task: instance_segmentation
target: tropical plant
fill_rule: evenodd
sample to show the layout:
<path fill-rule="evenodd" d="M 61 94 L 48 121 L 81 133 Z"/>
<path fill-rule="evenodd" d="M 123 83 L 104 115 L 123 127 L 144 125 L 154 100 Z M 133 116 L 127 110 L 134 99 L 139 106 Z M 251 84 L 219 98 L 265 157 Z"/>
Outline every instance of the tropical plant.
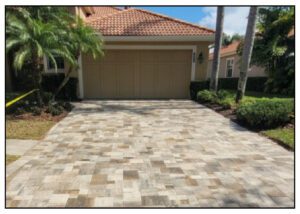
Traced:
<path fill-rule="evenodd" d="M 71 64 L 76 64 L 76 63 L 68 45 L 62 38 L 66 37 L 66 32 L 63 28 L 59 27 L 64 22 L 66 14 L 62 9 L 53 8 L 49 7 L 45 8 L 41 7 L 12 7 L 7 10 L 6 17 L 6 50 L 7 54 L 10 50 L 13 54 L 13 65 L 16 70 L 21 70 L 25 64 L 31 64 L 33 77 L 34 87 L 38 89 L 37 98 L 39 105 L 43 104 L 41 93 L 42 90 L 41 85 L 41 74 L 43 70 L 42 61 L 43 63 L 43 57 L 48 57 L 50 61 L 54 64 L 55 68 L 57 68 L 55 57 L 58 56 L 62 57 L 67 60 Z M 48 11 L 46 16 L 46 10 Z"/>
<path fill-rule="evenodd" d="M 234 34 L 231 36 L 224 33 L 223 36 L 222 44 L 223 46 L 227 46 L 231 44 L 236 41 L 241 41 L 243 38 L 243 36 L 236 33 L 237 34 Z"/>
<path fill-rule="evenodd" d="M 99 55 L 103 55 L 102 48 L 102 42 L 103 44 L 101 37 L 90 27 L 86 25 L 85 24 L 81 18 L 77 17 L 73 20 L 74 22 L 70 25 L 66 26 L 66 29 L 68 33 L 66 36 L 65 40 L 69 42 L 69 44 L 70 50 L 76 61 L 78 61 L 81 53 L 90 53 L 95 58 L 99 56 Z M 79 69 L 78 64 L 71 64 L 65 74 L 65 78 L 64 79 L 59 86 L 56 91 L 54 97 L 57 95 L 66 84 L 70 78 L 72 71 Z"/>
<path fill-rule="evenodd" d="M 218 88 L 218 79 L 220 60 L 220 50 L 222 42 L 223 27 L 224 15 L 224 7 L 222 6 L 218 6 L 217 13 L 217 20 L 216 27 L 215 40 L 213 57 L 212 68 L 211 76 L 210 81 L 210 90 L 214 91 L 216 92 Z"/>
<path fill-rule="evenodd" d="M 241 63 L 240 75 L 239 78 L 237 91 L 236 98 L 236 103 L 238 103 L 243 97 L 245 92 L 247 80 L 247 71 L 248 73 L 251 58 L 254 40 L 255 35 L 255 31 L 257 12 L 257 7 L 253 5 L 250 9 L 248 18 L 248 22 L 246 31 L 245 40 L 243 48 Z"/>
<path fill-rule="evenodd" d="M 294 56 L 295 50 L 295 39 L 294 35 L 295 15 L 294 7 L 265 7 L 259 9 L 257 27 L 257 31 L 252 54 L 251 64 L 264 67 L 268 76 L 268 80 L 266 83 L 265 91 L 273 93 L 294 94 L 295 84 L 295 60 Z M 238 49 L 238 53 L 241 55 L 243 49 L 241 45 Z"/>

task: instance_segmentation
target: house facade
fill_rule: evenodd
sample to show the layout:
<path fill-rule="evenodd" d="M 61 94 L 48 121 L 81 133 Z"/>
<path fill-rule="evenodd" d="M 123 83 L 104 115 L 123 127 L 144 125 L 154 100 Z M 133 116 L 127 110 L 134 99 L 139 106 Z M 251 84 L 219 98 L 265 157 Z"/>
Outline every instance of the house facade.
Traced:
<path fill-rule="evenodd" d="M 191 81 L 205 80 L 208 62 L 209 52 L 208 46 L 214 42 L 214 31 L 206 28 L 162 15 L 139 9 L 134 8 L 124 9 L 113 7 L 69 7 L 70 12 L 80 16 L 87 24 L 95 29 L 103 39 L 104 43 L 104 56 L 94 59 L 91 55 L 85 54 L 81 55 L 79 61 L 80 68 L 77 73 L 72 73 L 72 77 L 78 78 L 78 97 L 85 99 L 181 99 L 189 98 L 189 85 Z M 45 73 L 48 74 L 55 73 L 53 66 L 45 57 L 44 61 Z M 57 59 L 58 68 L 58 72 L 63 72 L 67 69 L 63 59 Z M 198 60 L 200 55 L 202 60 Z"/>
<path fill-rule="evenodd" d="M 238 78 L 240 74 L 240 62 L 241 58 L 237 53 L 237 49 L 239 45 L 240 41 L 234 41 L 233 43 L 227 46 L 222 48 L 220 52 L 220 63 L 219 74 L 219 78 Z M 262 77 L 267 76 L 267 75 L 264 68 L 253 65 L 254 66 L 251 66 L 249 71 L 248 74 L 249 77 Z M 209 60 L 207 70 L 207 74 L 206 78 L 209 79 L 211 75 L 212 63 L 213 59 L 213 55 L 212 52 L 209 56 Z"/>

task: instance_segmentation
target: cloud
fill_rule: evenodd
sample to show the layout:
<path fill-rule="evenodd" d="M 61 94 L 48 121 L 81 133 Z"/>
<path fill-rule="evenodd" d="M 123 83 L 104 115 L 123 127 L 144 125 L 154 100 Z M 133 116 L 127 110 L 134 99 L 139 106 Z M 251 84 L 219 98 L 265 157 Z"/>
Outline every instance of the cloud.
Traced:
<path fill-rule="evenodd" d="M 225 7 L 224 16 L 224 27 L 223 31 L 227 34 L 231 35 L 236 33 L 241 34 L 245 34 L 247 23 L 247 18 L 249 11 L 249 7 Z M 217 8 L 215 7 L 205 7 L 201 10 L 205 15 L 199 22 L 200 25 L 205 26 L 209 28 L 215 29 L 216 22 Z"/>

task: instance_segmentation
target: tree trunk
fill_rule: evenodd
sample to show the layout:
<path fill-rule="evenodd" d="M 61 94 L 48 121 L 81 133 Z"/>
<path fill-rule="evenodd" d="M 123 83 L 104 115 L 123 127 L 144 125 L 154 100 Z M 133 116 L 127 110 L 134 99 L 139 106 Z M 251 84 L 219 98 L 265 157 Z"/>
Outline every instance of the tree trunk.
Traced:
<path fill-rule="evenodd" d="M 68 81 L 70 77 L 70 73 L 71 74 L 73 70 L 72 66 L 71 65 L 65 75 L 64 79 L 63 80 L 55 92 L 52 99 L 54 101 L 56 97 L 62 89 L 66 84 Z"/>
<path fill-rule="evenodd" d="M 212 69 L 210 81 L 210 90 L 214 91 L 216 92 L 218 88 L 218 76 L 219 72 L 220 56 L 220 50 L 222 42 L 223 27 L 224 15 L 224 8 L 223 6 L 219 6 L 217 10 L 217 20 L 215 38 L 215 42 L 213 58 Z"/>
<path fill-rule="evenodd" d="M 64 79 L 59 86 L 55 92 L 52 99 L 54 102 L 55 98 L 65 85 L 66 85 L 70 78 L 70 74 L 72 73 L 73 69 L 73 68 L 74 67 L 70 66 L 66 74 L 65 75 Z M 79 60 L 80 53 L 79 50 L 75 56 L 77 61 Z"/>
<path fill-rule="evenodd" d="M 254 41 L 255 35 L 255 31 L 257 12 L 257 7 L 253 5 L 250 9 L 248 18 L 248 22 L 246 31 L 245 40 L 243 48 L 242 58 L 241 65 L 240 75 L 238 83 L 238 87 L 236 97 L 236 103 L 239 103 L 242 98 L 243 98 L 245 91 L 247 80 L 247 72 L 248 72 L 251 59 L 252 52 Z"/>
<path fill-rule="evenodd" d="M 36 92 L 36 99 L 39 106 L 42 106 L 43 104 L 43 100 L 41 95 L 42 91 L 41 83 L 42 79 L 41 74 L 42 73 L 41 66 L 40 66 L 38 57 L 33 57 L 32 59 L 33 77 L 33 81 L 35 89 L 39 89 Z"/>

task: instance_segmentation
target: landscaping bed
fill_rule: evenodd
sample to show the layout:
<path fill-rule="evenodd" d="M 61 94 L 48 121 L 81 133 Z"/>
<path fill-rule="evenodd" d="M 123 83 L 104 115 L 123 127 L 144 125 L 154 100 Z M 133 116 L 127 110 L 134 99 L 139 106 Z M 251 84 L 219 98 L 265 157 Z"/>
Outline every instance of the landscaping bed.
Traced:
<path fill-rule="evenodd" d="M 207 107 L 212 109 L 235 122 L 249 129 L 267 137 L 278 143 L 286 148 L 293 150 L 294 148 L 294 134 L 295 130 L 294 123 L 294 98 L 277 95 L 267 94 L 256 92 L 247 92 L 242 101 L 238 104 L 235 103 L 235 91 L 225 90 L 221 90 L 216 93 L 206 90 L 202 90 L 197 93 L 197 101 Z"/>

